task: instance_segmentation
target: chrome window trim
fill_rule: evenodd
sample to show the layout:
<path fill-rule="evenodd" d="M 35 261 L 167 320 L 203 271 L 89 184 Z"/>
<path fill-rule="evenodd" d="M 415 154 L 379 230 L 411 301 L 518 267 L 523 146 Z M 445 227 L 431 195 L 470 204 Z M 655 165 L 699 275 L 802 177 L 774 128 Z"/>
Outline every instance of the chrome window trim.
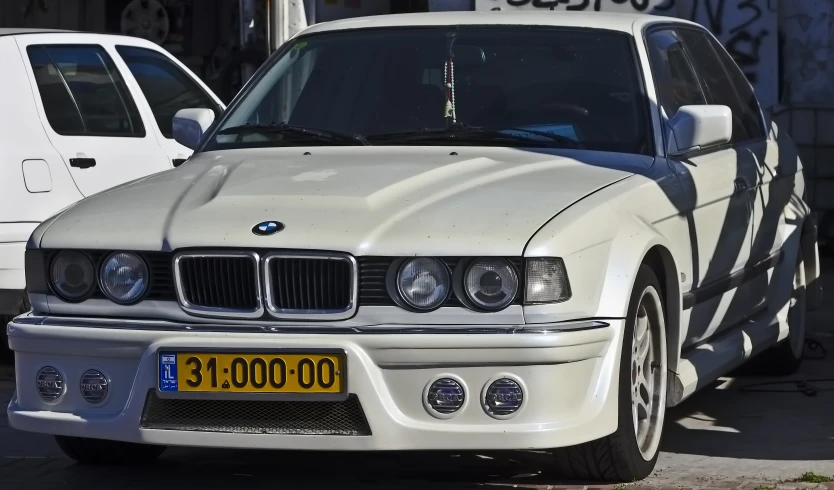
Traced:
<path fill-rule="evenodd" d="M 306 252 L 302 253 L 282 252 L 272 252 L 265 255 L 263 259 L 263 281 L 265 288 L 265 296 L 266 310 L 273 318 L 285 320 L 345 320 L 354 316 L 358 307 L 359 277 L 358 262 L 352 255 L 334 252 Z M 275 294 L 271 280 L 270 263 L 273 259 L 287 258 L 317 260 L 336 260 L 348 262 L 351 268 L 350 288 L 349 295 L 350 300 L 347 308 L 338 310 L 315 310 L 283 309 L 275 307 L 273 302 Z"/>
<path fill-rule="evenodd" d="M 183 310 L 192 315 L 222 318 L 240 318 L 253 319 L 260 318 L 264 315 L 263 296 L 260 278 L 260 257 L 258 253 L 246 251 L 202 251 L 196 252 L 186 251 L 175 254 L 173 261 L 173 271 L 176 294 L 180 306 Z M 254 269 L 256 302 L 257 306 L 255 310 L 237 310 L 221 308 L 207 307 L 192 304 L 185 298 L 180 270 L 180 261 L 185 258 L 210 258 L 212 257 L 223 257 L 232 258 L 247 257 L 252 260 Z"/>

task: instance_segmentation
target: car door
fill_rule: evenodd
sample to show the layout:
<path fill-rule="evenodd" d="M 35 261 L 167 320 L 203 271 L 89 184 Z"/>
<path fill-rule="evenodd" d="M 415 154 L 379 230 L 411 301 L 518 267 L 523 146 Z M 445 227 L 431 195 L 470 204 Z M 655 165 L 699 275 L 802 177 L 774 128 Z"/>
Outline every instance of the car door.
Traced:
<path fill-rule="evenodd" d="M 101 42 L 102 38 L 94 35 L 66 33 L 19 35 L 17 43 L 22 57 L 27 63 L 31 86 L 36 93 L 36 103 L 44 128 L 51 143 L 68 165 L 75 183 L 81 193 L 87 197 L 117 185 L 172 167 L 161 151 L 159 144 L 139 110 L 134 96 L 124 82 L 123 76 L 114 63 L 111 53 Z"/>
<path fill-rule="evenodd" d="M 773 193 L 772 176 L 765 164 L 779 158 L 774 143 L 768 139 L 760 107 L 752 87 L 741 70 L 713 35 L 701 28 L 680 28 L 679 32 L 705 89 L 710 103 L 729 105 L 734 113 L 733 144 L 739 163 L 739 174 L 748 190 L 752 212 L 752 228 L 750 254 L 743 270 L 742 288 L 746 297 L 733 300 L 741 307 L 750 308 L 748 317 L 764 309 L 770 276 L 769 272 L 778 259 L 782 244 L 782 236 L 778 229 L 783 220 L 783 209 L 791 194 L 783 196 L 778 192 Z M 778 193 L 782 197 L 773 199 Z"/>
<path fill-rule="evenodd" d="M 731 143 L 689 154 L 680 159 L 669 159 L 668 163 L 680 180 L 686 192 L 689 203 L 688 208 L 683 210 L 689 222 L 693 269 L 691 278 L 692 290 L 684 295 L 683 302 L 684 313 L 682 325 L 688 325 L 682 340 L 684 348 L 694 345 L 721 330 L 742 320 L 753 303 L 740 304 L 745 301 L 743 292 L 732 286 L 732 277 L 744 269 L 750 257 L 752 226 L 752 194 L 746 189 L 755 186 L 756 175 L 752 158 L 742 157 Z M 679 33 L 670 27 L 648 31 L 646 41 L 660 106 L 661 120 L 673 118 L 681 106 L 713 103 L 696 72 Z"/>
<path fill-rule="evenodd" d="M 716 79 L 704 81 L 707 86 L 724 85 L 724 91 L 729 94 L 735 92 L 738 102 L 738 108 L 742 115 L 741 121 L 747 140 L 738 148 L 750 153 L 755 163 L 759 177 L 759 184 L 754 202 L 753 223 L 753 242 L 751 248 L 750 265 L 765 263 L 777 258 L 784 239 L 779 228 L 783 221 L 783 212 L 794 188 L 784 189 L 773 180 L 773 170 L 778 167 L 779 153 L 776 141 L 768 137 L 760 105 L 755 95 L 754 90 L 742 71 L 720 43 L 711 35 L 704 31 L 687 29 L 681 32 L 691 56 L 705 65 L 721 66 L 723 70 L 712 70 Z M 760 276 L 759 290 L 764 282 Z"/>
<path fill-rule="evenodd" d="M 176 142 L 173 137 L 172 124 L 173 118 L 177 111 L 184 108 L 209 108 L 218 117 L 224 109 L 223 102 L 188 70 L 172 57 L 161 50 L 146 46 L 131 44 L 126 41 L 116 43 L 115 49 L 118 54 L 117 64 L 123 62 L 126 70 L 135 81 L 137 89 L 144 95 L 154 119 L 153 127 L 162 148 L 173 166 L 178 166 L 191 155 L 192 150 Z"/>

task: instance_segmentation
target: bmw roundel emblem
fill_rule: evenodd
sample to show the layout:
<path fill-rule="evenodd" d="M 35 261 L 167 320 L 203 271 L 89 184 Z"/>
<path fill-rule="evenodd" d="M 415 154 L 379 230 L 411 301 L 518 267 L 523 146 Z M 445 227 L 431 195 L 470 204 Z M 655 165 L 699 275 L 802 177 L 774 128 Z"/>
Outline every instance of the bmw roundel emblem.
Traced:
<path fill-rule="evenodd" d="M 256 225 L 252 228 L 252 232 L 257 235 L 264 236 L 273 234 L 280 231 L 285 227 L 282 223 L 275 221 L 265 221 Z"/>

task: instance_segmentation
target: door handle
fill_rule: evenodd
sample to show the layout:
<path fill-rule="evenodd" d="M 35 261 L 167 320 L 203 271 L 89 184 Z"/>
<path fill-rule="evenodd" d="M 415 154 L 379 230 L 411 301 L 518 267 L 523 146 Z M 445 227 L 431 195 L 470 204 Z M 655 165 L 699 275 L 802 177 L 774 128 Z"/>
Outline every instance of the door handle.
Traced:
<path fill-rule="evenodd" d="M 745 178 L 739 177 L 734 180 L 734 194 L 743 193 L 749 189 L 749 185 Z"/>
<path fill-rule="evenodd" d="M 79 168 L 84 169 L 90 168 L 96 166 L 96 160 L 93 158 L 69 158 L 70 166 Z"/>

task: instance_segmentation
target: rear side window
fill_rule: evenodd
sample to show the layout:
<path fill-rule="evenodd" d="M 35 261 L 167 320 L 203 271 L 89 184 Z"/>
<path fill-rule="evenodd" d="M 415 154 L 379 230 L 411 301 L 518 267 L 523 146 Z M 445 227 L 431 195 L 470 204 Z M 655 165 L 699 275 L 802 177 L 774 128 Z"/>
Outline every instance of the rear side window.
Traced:
<path fill-rule="evenodd" d="M 161 132 L 166 138 L 173 139 L 172 120 L 177 111 L 184 108 L 209 108 L 218 116 L 220 111 L 217 105 L 208 94 L 206 94 L 192 78 L 164 55 L 149 49 L 127 46 L 117 46 L 117 50 L 136 79 L 152 110 L 154 117 Z"/>
<path fill-rule="evenodd" d="M 143 137 L 145 133 L 138 111 L 113 61 L 102 47 L 94 45 L 33 45 L 26 48 L 49 124 L 56 133 L 63 135 L 115 136 Z"/>
<path fill-rule="evenodd" d="M 765 137 L 759 106 L 752 89 L 741 71 L 735 63 L 708 33 L 693 29 L 680 29 L 679 32 L 708 93 L 709 103 L 729 106 L 733 113 L 733 130 L 732 143 L 736 144 Z"/>

